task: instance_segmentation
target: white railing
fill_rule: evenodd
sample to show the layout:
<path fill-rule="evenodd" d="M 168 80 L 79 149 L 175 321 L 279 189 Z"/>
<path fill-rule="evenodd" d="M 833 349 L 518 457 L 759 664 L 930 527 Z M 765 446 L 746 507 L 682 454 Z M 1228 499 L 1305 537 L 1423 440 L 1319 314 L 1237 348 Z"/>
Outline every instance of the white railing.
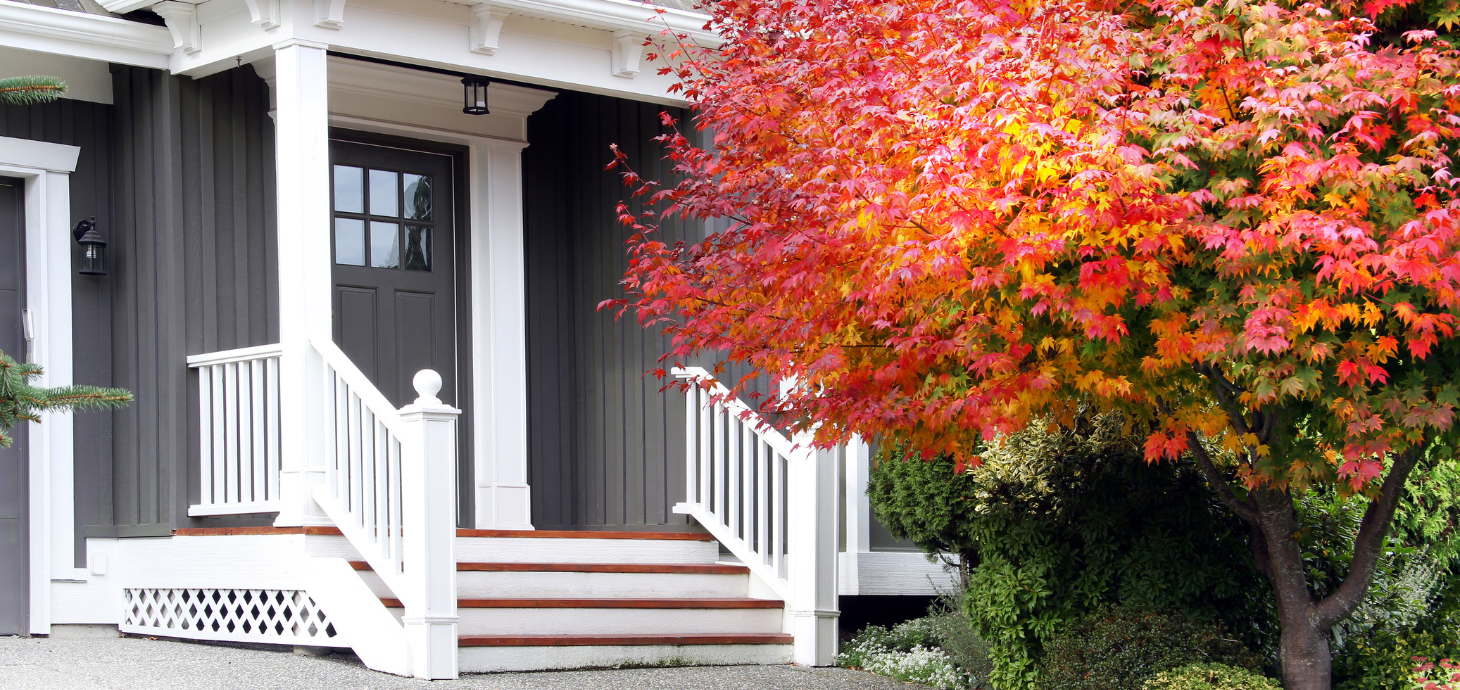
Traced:
<path fill-rule="evenodd" d="M 810 665 L 831 665 L 836 653 L 836 592 L 838 464 L 833 453 L 812 448 L 809 437 L 785 438 L 702 368 L 675 368 L 674 376 L 694 383 L 686 393 L 686 501 L 674 507 L 675 512 L 692 516 L 753 573 L 775 596 L 787 602 L 788 626 L 795 636 L 795 662 Z"/>
<path fill-rule="evenodd" d="M 189 356 L 188 367 L 198 370 L 201 502 L 190 506 L 189 516 L 207 516 L 275 512 L 280 509 L 279 363 L 282 349 L 276 344 Z"/>
<path fill-rule="evenodd" d="M 314 487 L 315 500 L 392 591 L 402 594 L 404 569 L 401 460 L 403 427 L 396 409 L 333 343 L 314 343 L 323 360 L 323 404 L 325 484 Z M 403 601 L 410 595 L 399 596 Z"/>
<path fill-rule="evenodd" d="M 420 371 L 413 380 L 419 398 L 398 411 L 332 341 L 309 341 L 321 361 L 322 409 L 324 482 L 313 487 L 312 498 L 401 602 L 408 661 L 405 673 L 426 679 L 457 677 L 456 563 L 454 549 L 456 509 L 456 410 L 434 397 L 441 387 L 441 377 L 431 370 Z"/>

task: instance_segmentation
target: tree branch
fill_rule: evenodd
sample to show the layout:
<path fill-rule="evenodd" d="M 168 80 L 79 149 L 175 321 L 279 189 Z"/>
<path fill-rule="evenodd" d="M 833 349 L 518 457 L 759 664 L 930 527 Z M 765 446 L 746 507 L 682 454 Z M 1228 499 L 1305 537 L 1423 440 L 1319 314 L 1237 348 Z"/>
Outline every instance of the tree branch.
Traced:
<path fill-rule="evenodd" d="M 1258 512 L 1250 505 L 1237 497 L 1224 477 L 1202 445 L 1196 431 L 1187 431 L 1188 444 L 1199 468 L 1203 475 L 1212 486 L 1220 499 L 1242 519 L 1255 524 L 1259 522 Z"/>
<path fill-rule="evenodd" d="M 1350 569 L 1343 583 L 1330 595 L 1315 605 L 1313 615 L 1316 625 L 1323 630 L 1330 628 L 1350 613 L 1363 599 L 1383 550 L 1386 535 L 1407 479 L 1428 443 L 1421 443 L 1407 449 L 1394 458 L 1392 467 L 1382 486 L 1379 498 L 1371 503 L 1365 513 L 1355 540 Z"/>

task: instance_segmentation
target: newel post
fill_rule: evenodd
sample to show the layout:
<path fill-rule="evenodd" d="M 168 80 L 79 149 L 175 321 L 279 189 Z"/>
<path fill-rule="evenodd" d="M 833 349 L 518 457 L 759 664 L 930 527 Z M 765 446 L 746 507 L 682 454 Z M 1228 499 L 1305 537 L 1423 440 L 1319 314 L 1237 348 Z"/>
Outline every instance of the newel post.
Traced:
<path fill-rule="evenodd" d="M 458 677 L 457 646 L 456 560 L 454 549 L 456 522 L 456 424 L 460 411 L 443 403 L 435 396 L 443 384 L 438 373 L 423 369 L 412 379 L 419 398 L 399 411 L 403 429 L 401 454 L 403 563 L 407 597 L 403 596 L 405 626 L 412 676 L 425 679 L 453 679 Z"/>
<path fill-rule="evenodd" d="M 836 451 L 811 449 L 809 436 L 798 435 L 795 440 L 797 451 L 795 459 L 788 467 L 788 577 L 791 595 L 786 612 L 794 638 L 793 661 L 800 665 L 821 666 L 834 665 L 837 652 L 839 615 L 837 593 L 838 512 L 839 467 Z"/>

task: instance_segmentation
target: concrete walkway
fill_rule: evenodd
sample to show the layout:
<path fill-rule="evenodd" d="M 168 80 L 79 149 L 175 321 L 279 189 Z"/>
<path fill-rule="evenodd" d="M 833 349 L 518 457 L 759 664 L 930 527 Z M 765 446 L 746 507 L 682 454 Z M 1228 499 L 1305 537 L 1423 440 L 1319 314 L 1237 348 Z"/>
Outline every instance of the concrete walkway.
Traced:
<path fill-rule="evenodd" d="M 424 682 L 369 671 L 349 652 L 313 658 L 284 652 L 137 638 L 65 639 L 0 637 L 0 688 L 7 690 L 386 690 L 402 689 L 427 690 L 816 690 L 917 690 L 923 687 L 856 671 L 788 666 L 694 667 L 468 675 L 457 681 Z"/>

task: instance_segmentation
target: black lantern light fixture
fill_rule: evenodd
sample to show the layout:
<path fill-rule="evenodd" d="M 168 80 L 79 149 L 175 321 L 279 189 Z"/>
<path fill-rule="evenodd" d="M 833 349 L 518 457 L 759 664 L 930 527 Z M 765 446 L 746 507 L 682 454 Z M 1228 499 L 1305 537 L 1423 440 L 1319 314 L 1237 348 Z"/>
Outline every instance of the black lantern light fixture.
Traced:
<path fill-rule="evenodd" d="M 80 271 L 80 275 L 106 275 L 104 268 L 104 251 L 107 245 L 96 229 L 95 217 L 78 221 L 73 231 L 73 236 L 78 244 L 83 247 L 83 264 Z"/>
<path fill-rule="evenodd" d="M 464 102 L 463 113 L 473 115 L 484 115 L 489 114 L 488 103 L 488 86 L 490 82 L 484 77 L 469 75 L 462 79 L 464 90 Z"/>

